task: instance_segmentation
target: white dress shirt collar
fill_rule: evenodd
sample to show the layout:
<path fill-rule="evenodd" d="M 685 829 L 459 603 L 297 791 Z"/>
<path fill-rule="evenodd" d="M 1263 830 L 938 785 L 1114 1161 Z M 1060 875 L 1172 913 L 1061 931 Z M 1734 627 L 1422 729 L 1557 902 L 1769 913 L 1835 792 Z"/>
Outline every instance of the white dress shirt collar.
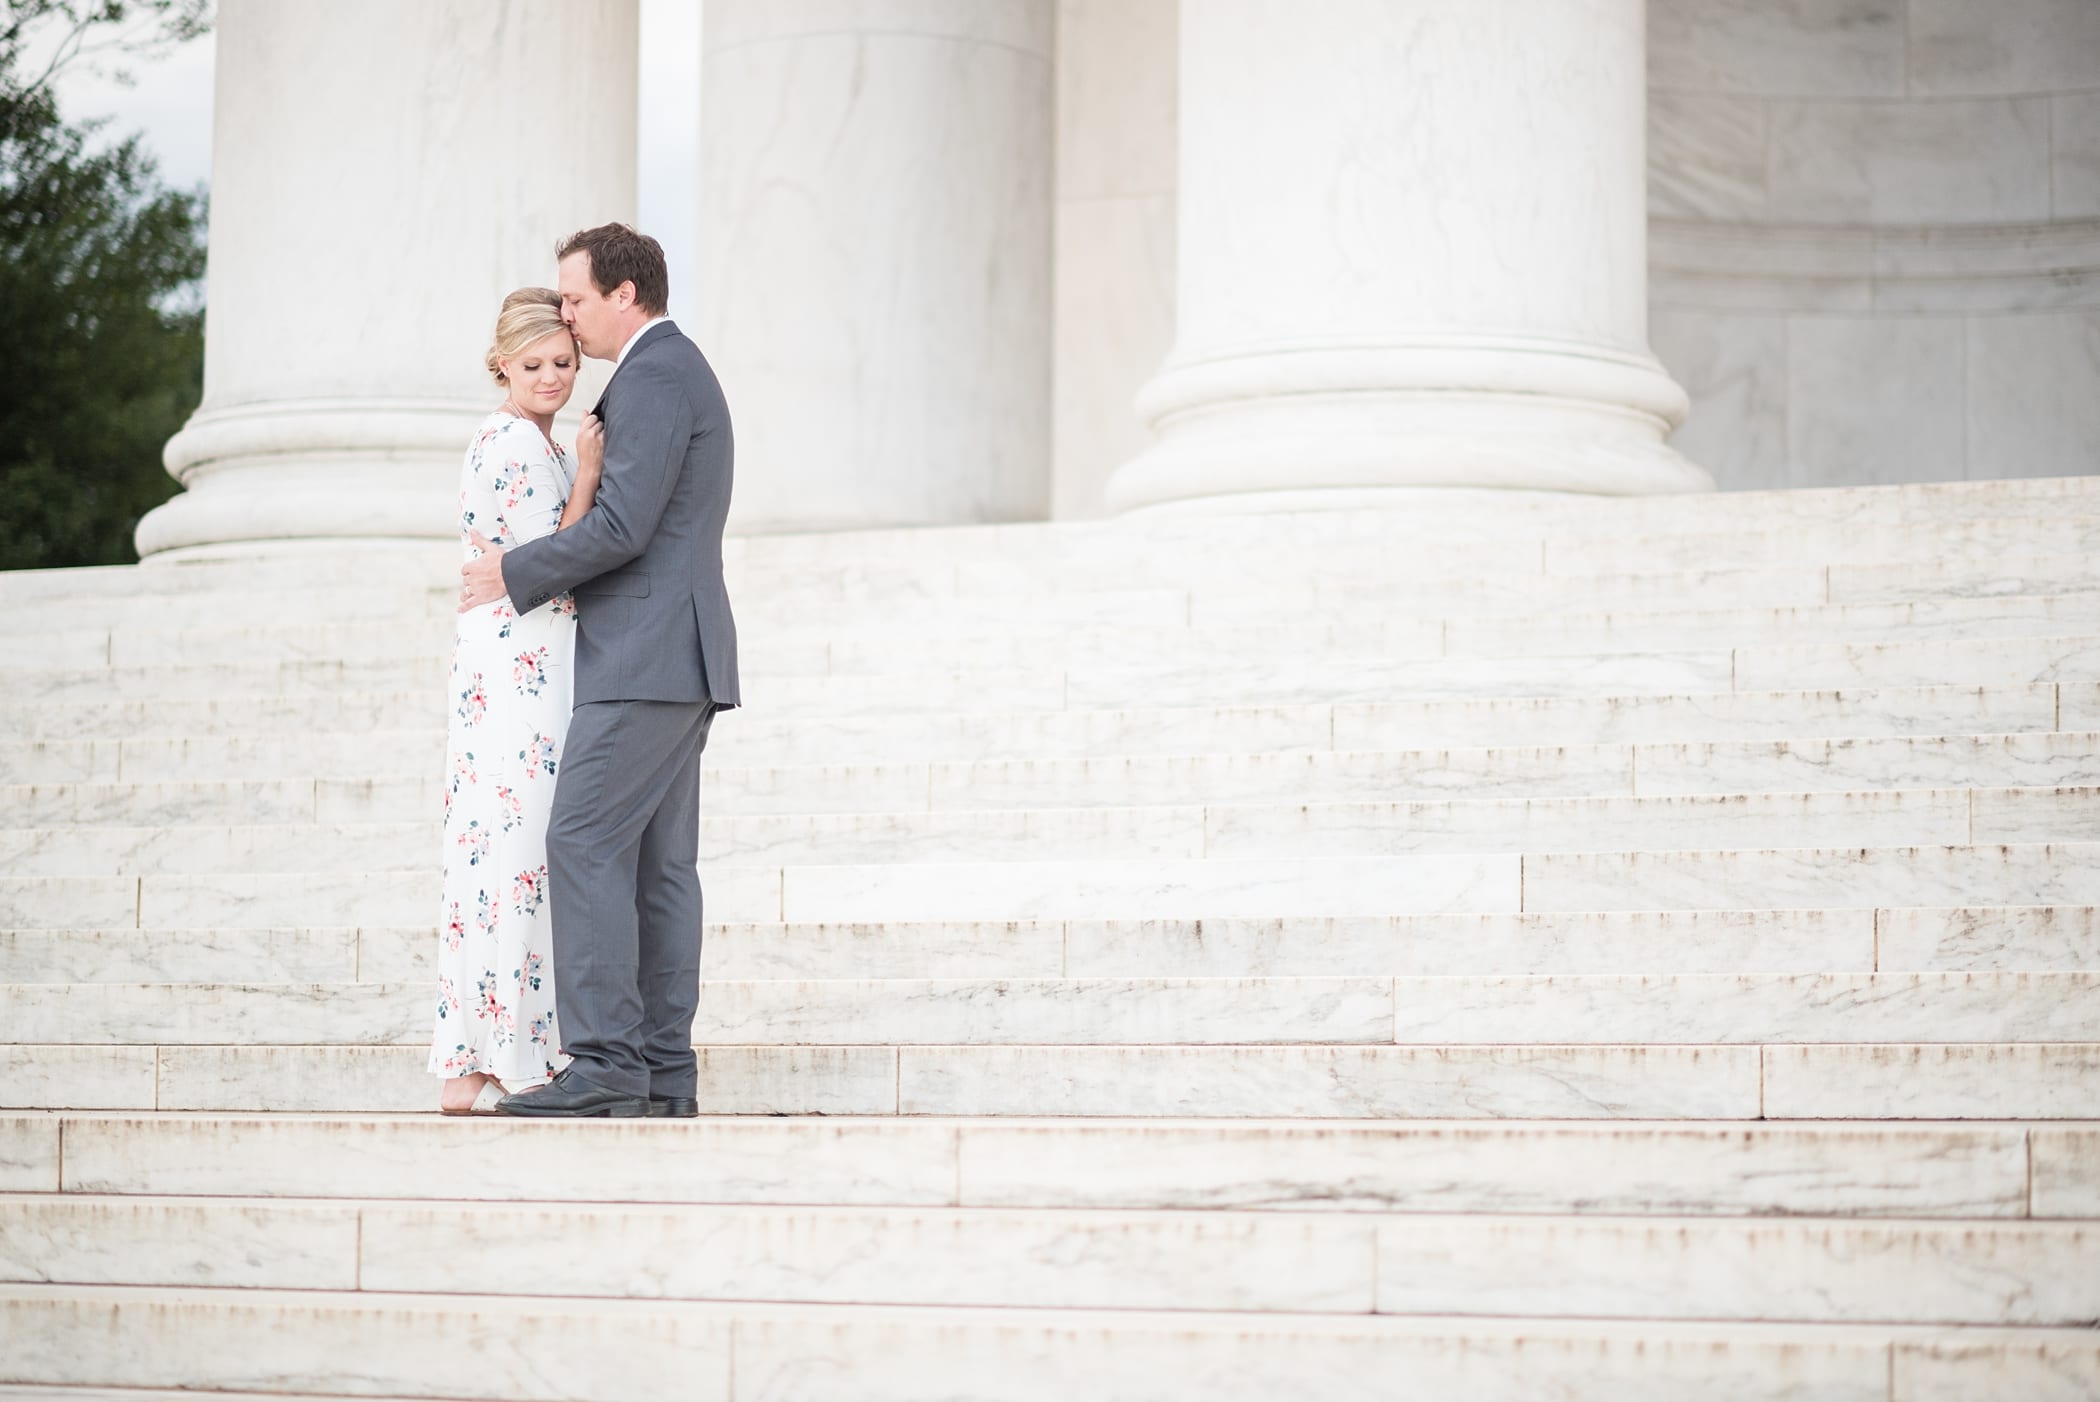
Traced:
<path fill-rule="evenodd" d="M 643 324 L 622 346 L 615 358 L 615 369 L 617 370 L 638 341 L 656 326 L 671 320 L 667 314 L 656 316 Z"/>

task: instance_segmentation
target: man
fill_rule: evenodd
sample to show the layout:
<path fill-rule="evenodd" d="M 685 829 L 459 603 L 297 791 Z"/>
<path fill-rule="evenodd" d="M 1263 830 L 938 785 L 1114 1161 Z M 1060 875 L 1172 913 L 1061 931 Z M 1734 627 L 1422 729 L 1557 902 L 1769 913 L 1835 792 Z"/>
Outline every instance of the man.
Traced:
<path fill-rule="evenodd" d="M 574 711 L 558 770 L 547 842 L 558 1021 L 570 1063 L 550 1084 L 499 1101 L 503 1114 L 552 1117 L 696 1116 L 696 1066 L 690 1035 L 697 1002 L 702 911 L 697 871 L 699 762 L 715 711 L 740 705 L 736 636 L 722 571 L 722 537 L 732 484 L 732 428 L 721 388 L 700 351 L 667 319 L 668 275 L 660 244 L 623 224 L 577 232 L 558 249 L 563 315 L 587 354 L 617 366 L 593 414 L 604 425 L 603 476 L 593 508 L 571 527 L 502 552 L 476 537 L 483 556 L 464 567 L 463 609 L 507 595 L 522 614 L 572 590 L 577 604 Z"/>

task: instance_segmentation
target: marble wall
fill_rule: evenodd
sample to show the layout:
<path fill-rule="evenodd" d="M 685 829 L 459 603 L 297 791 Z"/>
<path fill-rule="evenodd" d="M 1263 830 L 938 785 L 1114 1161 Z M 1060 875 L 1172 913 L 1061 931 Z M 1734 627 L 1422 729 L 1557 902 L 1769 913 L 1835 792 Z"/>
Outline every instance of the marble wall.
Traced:
<path fill-rule="evenodd" d="M 1694 401 L 1674 443 L 1732 489 L 2065 474 L 2100 469 L 2100 3 L 2069 0 L 1649 0 L 1650 341 Z"/>

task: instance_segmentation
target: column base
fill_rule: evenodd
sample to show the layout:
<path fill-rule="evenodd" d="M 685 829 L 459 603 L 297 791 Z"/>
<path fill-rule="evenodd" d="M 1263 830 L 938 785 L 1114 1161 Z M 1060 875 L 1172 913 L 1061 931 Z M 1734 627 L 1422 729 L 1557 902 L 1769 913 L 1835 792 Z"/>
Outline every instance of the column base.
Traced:
<path fill-rule="evenodd" d="M 302 400 L 198 412 L 164 449 L 165 462 L 186 491 L 145 515 L 135 533 L 135 545 L 142 559 L 209 546 L 215 555 L 256 553 L 247 547 L 268 543 L 275 550 L 297 541 L 448 541 L 456 538 L 460 464 L 476 425 L 490 406 L 460 401 L 347 402 Z"/>
<path fill-rule="evenodd" d="M 1665 494 L 1713 490 L 1712 476 L 1668 446 L 1665 438 L 1684 414 L 1684 394 L 1653 359 L 1594 347 L 1453 337 L 1401 346 L 1282 348 L 1168 368 L 1141 396 L 1160 441 L 1117 471 L 1106 492 L 1111 511 L 1123 512 L 1173 501 L 1244 494 L 1405 487 L 1491 488 L 1608 495 Z"/>

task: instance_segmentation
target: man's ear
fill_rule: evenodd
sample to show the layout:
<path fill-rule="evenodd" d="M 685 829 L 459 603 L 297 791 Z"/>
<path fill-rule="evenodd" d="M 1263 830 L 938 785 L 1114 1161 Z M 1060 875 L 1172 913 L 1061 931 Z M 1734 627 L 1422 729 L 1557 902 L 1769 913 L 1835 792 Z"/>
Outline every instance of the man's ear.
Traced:
<path fill-rule="evenodd" d="M 622 311 L 634 305 L 638 295 L 636 287 L 632 280 L 624 281 L 615 291 L 614 296 L 621 299 L 620 305 Z"/>

